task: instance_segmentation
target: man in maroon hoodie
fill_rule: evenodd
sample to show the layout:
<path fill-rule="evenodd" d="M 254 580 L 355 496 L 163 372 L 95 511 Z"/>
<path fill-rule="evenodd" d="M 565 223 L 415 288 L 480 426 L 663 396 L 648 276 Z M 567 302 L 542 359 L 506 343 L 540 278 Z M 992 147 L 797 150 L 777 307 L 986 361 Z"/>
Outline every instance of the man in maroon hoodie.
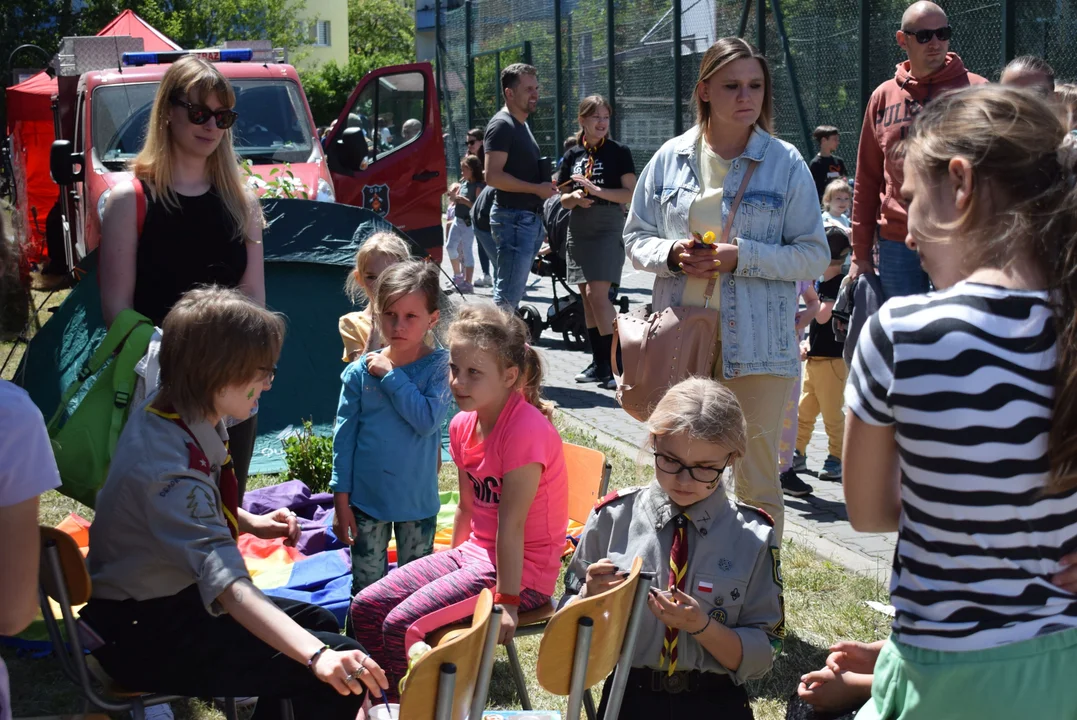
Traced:
<path fill-rule="evenodd" d="M 873 246 L 878 241 L 879 250 L 878 271 L 885 298 L 928 292 L 930 283 L 916 253 L 905 247 L 907 213 L 900 194 L 903 177 L 903 157 L 899 146 L 923 106 L 943 92 L 986 82 L 984 78 L 967 71 L 960 57 L 948 51 L 951 32 L 945 12 L 935 2 L 921 1 L 910 6 L 903 15 L 901 28 L 896 33 L 897 44 L 908 54 L 908 60 L 897 65 L 895 77 L 879 86 L 870 98 L 863 123 L 857 158 L 852 219 L 854 260 L 849 275 L 874 271 Z"/>

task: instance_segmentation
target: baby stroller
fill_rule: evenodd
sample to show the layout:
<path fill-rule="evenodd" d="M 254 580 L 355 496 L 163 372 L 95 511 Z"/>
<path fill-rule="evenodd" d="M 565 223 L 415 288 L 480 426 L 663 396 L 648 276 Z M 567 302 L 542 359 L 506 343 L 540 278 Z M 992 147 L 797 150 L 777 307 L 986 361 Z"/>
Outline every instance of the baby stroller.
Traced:
<path fill-rule="evenodd" d="M 566 283 L 567 269 L 566 259 L 568 222 L 570 211 L 561 206 L 559 194 L 545 201 L 542 210 L 542 221 L 546 234 L 548 247 L 534 257 L 531 272 L 538 276 L 551 278 L 553 300 L 544 320 L 535 305 L 525 304 L 520 306 L 516 312 L 528 326 L 532 342 L 537 342 L 544 330 L 548 328 L 561 333 L 566 346 L 573 350 L 587 349 L 589 343 L 582 297 Z M 628 312 L 628 297 L 617 298 L 618 286 L 612 285 L 610 291 L 610 299 L 622 314 Z M 564 290 L 564 297 L 558 296 L 558 285 Z"/>

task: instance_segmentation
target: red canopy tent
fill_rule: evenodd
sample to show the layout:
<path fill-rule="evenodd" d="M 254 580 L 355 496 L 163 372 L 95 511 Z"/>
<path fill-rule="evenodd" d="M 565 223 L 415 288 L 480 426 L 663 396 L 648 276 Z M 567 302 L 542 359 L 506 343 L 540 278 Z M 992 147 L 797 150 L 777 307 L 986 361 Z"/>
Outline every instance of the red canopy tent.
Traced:
<path fill-rule="evenodd" d="M 47 257 L 45 246 L 45 220 L 58 198 L 58 186 L 52 181 L 49 171 L 49 151 L 55 136 L 51 101 L 58 91 L 57 80 L 41 72 L 14 86 L 7 88 L 7 132 L 11 137 L 12 159 L 15 180 L 17 212 L 15 217 L 16 235 L 25 245 L 25 260 L 38 263 Z M 130 10 L 125 10 L 99 32 L 97 36 L 129 36 L 143 38 L 145 51 L 164 51 L 182 49 Z"/>

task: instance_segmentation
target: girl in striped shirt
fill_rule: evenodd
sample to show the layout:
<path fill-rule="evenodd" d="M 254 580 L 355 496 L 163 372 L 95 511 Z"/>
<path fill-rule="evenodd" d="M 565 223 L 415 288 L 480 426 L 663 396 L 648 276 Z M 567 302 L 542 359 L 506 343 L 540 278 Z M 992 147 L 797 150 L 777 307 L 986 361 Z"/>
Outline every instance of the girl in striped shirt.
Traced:
<path fill-rule="evenodd" d="M 997 86 L 979 86 L 940 96 L 921 112 L 907 139 L 902 193 L 909 207 L 907 246 L 916 251 L 938 292 L 892 300 L 870 319 L 857 344 L 846 393 L 848 409 L 844 443 L 845 495 L 851 522 L 861 532 L 899 532 L 890 591 L 896 611 L 892 634 L 875 665 L 873 696 L 857 718 L 1072 718 L 1077 704 L 1077 583 L 1067 582 L 1065 557 L 1077 548 L 1077 193 L 1074 189 L 1077 144 L 1047 104 L 1030 94 Z"/>

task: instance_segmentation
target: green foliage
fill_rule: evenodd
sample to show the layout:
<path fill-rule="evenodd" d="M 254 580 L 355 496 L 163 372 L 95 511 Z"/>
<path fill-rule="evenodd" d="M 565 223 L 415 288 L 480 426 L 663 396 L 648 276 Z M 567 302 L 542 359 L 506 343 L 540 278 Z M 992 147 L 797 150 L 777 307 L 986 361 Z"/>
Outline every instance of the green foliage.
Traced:
<path fill-rule="evenodd" d="M 290 477 L 303 481 L 313 493 L 326 492 L 332 475 L 333 454 L 331 437 L 325 437 L 314 434 L 311 421 L 304 421 L 301 431 L 287 438 L 282 442 Z"/>
<path fill-rule="evenodd" d="M 348 0 L 350 50 L 360 56 L 375 57 L 383 55 L 408 58 L 391 64 L 414 61 L 415 45 L 414 29 L 415 22 L 405 5 L 397 0 Z"/>
<path fill-rule="evenodd" d="M 272 168 L 269 173 L 270 179 L 268 180 L 253 171 L 253 162 L 248 159 L 241 162 L 241 167 L 247 179 L 248 185 L 253 185 L 262 190 L 260 196 L 264 199 L 311 199 L 316 189 L 307 187 L 300 179 L 296 178 L 290 167 L 290 163 L 284 163 L 283 171 L 277 167 Z"/>

